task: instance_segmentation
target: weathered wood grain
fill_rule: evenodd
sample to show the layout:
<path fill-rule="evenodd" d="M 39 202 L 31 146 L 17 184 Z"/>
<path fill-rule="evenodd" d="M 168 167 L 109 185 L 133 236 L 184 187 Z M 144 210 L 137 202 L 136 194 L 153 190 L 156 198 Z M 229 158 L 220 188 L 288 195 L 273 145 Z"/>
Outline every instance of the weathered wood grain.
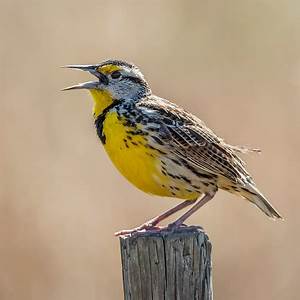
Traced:
<path fill-rule="evenodd" d="M 192 300 L 212 300 L 211 255 L 211 244 L 207 236 L 200 228 L 192 227 L 188 227 L 175 231 L 168 231 L 140 233 L 132 236 L 121 236 L 120 240 L 123 278 L 124 300 Z"/>

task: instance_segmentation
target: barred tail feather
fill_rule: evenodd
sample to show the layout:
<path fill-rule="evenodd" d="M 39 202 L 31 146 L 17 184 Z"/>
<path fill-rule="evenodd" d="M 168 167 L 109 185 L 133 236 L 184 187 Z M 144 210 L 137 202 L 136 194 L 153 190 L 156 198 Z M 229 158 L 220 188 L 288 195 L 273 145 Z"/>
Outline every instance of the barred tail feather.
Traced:
<path fill-rule="evenodd" d="M 283 220 L 283 218 L 280 214 L 270 203 L 254 185 L 250 184 L 249 184 L 245 190 L 244 188 L 242 193 L 244 197 L 252 203 L 254 204 L 260 209 L 269 217 L 275 220 L 275 219 L 279 219 Z"/>
<path fill-rule="evenodd" d="M 236 146 L 230 145 L 228 145 L 232 150 L 236 152 L 245 154 L 253 152 L 251 153 L 261 153 L 261 150 L 257 148 L 249 148 L 244 146 L 240 146 L 234 145 Z"/>

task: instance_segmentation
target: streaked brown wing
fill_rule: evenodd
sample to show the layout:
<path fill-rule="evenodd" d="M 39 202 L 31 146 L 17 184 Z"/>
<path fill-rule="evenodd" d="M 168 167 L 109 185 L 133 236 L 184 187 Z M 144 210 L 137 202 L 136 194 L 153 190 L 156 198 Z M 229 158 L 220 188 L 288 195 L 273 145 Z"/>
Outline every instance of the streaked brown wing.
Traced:
<path fill-rule="evenodd" d="M 223 142 L 214 142 L 206 140 L 205 139 L 202 134 L 203 128 L 192 127 L 188 126 L 172 128 L 169 125 L 167 128 L 170 134 L 169 138 L 171 139 L 170 148 L 171 152 L 179 156 L 195 166 L 208 172 L 218 175 L 222 175 L 235 182 L 244 181 L 244 176 L 248 175 L 237 159 L 236 161 L 235 155 L 225 148 L 225 144 L 220 144 Z M 187 134 L 187 130 L 191 136 L 199 136 L 201 141 L 201 145 L 198 141 L 189 143 L 189 145 L 183 144 L 181 142 L 178 138 L 178 134 L 182 135 Z"/>
<path fill-rule="evenodd" d="M 201 120 L 172 103 L 158 97 L 154 97 L 143 101 L 139 104 L 150 109 L 150 113 L 155 118 L 155 122 L 160 124 L 159 138 L 164 140 L 170 152 L 196 167 L 213 174 L 217 175 L 221 175 L 235 182 L 244 183 L 253 181 L 245 169 L 243 161 L 235 154 L 230 145 L 228 145 L 208 128 L 205 125 Z"/>

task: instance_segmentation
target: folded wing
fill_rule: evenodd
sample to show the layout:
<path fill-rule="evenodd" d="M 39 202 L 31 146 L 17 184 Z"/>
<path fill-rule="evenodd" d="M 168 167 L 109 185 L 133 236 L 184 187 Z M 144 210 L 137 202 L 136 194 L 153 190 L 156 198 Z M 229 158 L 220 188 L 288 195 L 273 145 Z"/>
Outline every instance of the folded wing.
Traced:
<path fill-rule="evenodd" d="M 164 99 L 153 96 L 152 98 L 141 101 L 138 105 L 142 108 L 147 109 L 147 115 L 152 117 L 156 124 L 160 123 L 159 136 L 165 142 L 170 152 L 191 164 L 195 167 L 216 175 L 222 176 L 234 182 L 244 185 L 248 183 L 253 183 L 252 178 L 246 170 L 244 162 L 237 156 L 235 152 L 244 152 L 242 147 L 232 146 L 227 144 L 207 127 L 201 120 L 174 104 Z"/>

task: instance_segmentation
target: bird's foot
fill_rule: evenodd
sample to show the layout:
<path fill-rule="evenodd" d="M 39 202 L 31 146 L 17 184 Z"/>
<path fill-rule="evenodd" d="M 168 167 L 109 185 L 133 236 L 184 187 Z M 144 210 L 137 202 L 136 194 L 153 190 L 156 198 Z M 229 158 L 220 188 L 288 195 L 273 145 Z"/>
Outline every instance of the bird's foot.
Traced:
<path fill-rule="evenodd" d="M 141 233 L 150 232 L 157 232 L 161 230 L 162 228 L 163 227 L 156 226 L 150 223 L 145 223 L 135 228 L 127 230 L 122 230 L 115 233 L 115 236 L 129 235 Z"/>
<path fill-rule="evenodd" d="M 173 222 L 166 226 L 157 226 L 150 223 L 146 223 L 141 225 L 138 227 L 132 229 L 126 230 L 122 230 L 115 233 L 115 236 L 132 235 L 139 234 L 152 233 L 156 233 L 160 232 L 163 233 L 179 231 L 193 230 L 198 229 L 203 230 L 203 228 L 199 226 L 189 226 L 185 224 L 177 222 Z"/>
<path fill-rule="evenodd" d="M 184 228 L 189 227 L 185 224 L 176 222 L 175 222 L 168 224 L 168 225 L 166 229 L 170 231 L 175 231 L 181 228 Z"/>
<path fill-rule="evenodd" d="M 165 230 L 175 232 L 173 231 L 178 231 L 193 230 L 198 229 L 202 230 L 204 229 L 200 226 L 188 225 L 178 222 L 172 222 L 174 223 L 170 223 L 165 229 Z"/>

